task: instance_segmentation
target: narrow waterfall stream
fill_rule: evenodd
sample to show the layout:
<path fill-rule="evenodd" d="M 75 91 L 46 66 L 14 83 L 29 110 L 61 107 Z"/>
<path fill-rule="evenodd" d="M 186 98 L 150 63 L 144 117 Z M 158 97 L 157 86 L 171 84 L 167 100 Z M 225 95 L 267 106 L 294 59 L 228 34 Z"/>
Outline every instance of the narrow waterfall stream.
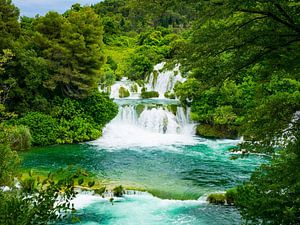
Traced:
<path fill-rule="evenodd" d="M 164 65 L 158 64 L 148 80 L 147 90 L 159 91 L 159 98 L 153 99 L 140 99 L 141 87 L 127 79 L 117 82 L 111 89 L 111 95 L 119 106 L 119 112 L 116 118 L 107 125 L 103 132 L 103 137 L 89 143 L 74 145 L 61 145 L 39 148 L 22 154 L 24 159 L 23 168 L 36 168 L 42 171 L 54 170 L 71 164 L 85 169 L 108 186 L 122 185 L 128 189 L 141 189 L 147 191 L 136 194 L 129 192 L 121 198 L 116 198 L 113 205 L 107 199 L 88 193 L 81 193 L 74 201 L 77 210 L 76 214 L 81 221 L 77 224 L 94 225 L 98 224 L 121 225 L 167 225 L 171 224 L 208 225 L 230 225 L 241 224 L 240 215 L 234 207 L 227 207 L 208 205 L 205 200 L 208 193 L 224 191 L 239 184 L 248 179 L 252 171 L 264 160 L 258 156 L 253 156 L 236 160 L 230 160 L 231 153 L 227 150 L 237 144 L 238 140 L 207 140 L 194 135 L 195 124 L 189 118 L 189 109 L 182 107 L 176 99 L 164 99 L 164 92 L 173 90 L 176 81 L 184 81 L 177 66 L 173 71 L 161 71 Z M 120 87 L 126 88 L 130 95 L 126 98 L 119 98 Z M 60 224 L 70 224 L 68 221 Z M 155 70 L 157 74 L 154 80 Z"/>

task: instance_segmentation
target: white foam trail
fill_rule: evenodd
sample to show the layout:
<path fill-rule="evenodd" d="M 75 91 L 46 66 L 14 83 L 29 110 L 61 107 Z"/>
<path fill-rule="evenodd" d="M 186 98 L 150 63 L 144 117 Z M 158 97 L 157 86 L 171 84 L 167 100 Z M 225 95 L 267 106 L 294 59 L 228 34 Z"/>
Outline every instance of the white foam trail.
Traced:
<path fill-rule="evenodd" d="M 201 197 L 197 200 L 178 200 L 162 199 L 158 198 L 147 192 L 138 192 L 138 194 L 126 194 L 122 197 L 114 197 L 114 202 L 118 201 L 119 202 L 128 200 L 132 199 L 133 200 L 141 200 L 146 201 L 150 203 L 155 202 L 159 204 L 159 207 L 168 207 L 174 205 L 180 206 L 181 205 L 199 205 L 207 203 Z M 74 204 L 74 208 L 77 210 L 83 209 L 94 203 L 100 203 L 109 202 L 109 198 L 102 198 L 102 197 L 98 195 L 94 195 L 92 194 L 94 193 L 86 191 L 88 192 L 82 192 L 78 194 L 77 195 L 71 202 L 71 204 Z"/>

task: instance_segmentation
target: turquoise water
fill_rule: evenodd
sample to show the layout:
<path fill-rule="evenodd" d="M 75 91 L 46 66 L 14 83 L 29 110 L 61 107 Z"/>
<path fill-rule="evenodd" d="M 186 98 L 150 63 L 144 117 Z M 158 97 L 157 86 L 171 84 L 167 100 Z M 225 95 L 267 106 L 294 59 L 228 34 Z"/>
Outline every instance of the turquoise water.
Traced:
<path fill-rule="evenodd" d="M 252 156 L 242 159 L 230 160 L 231 153 L 227 150 L 238 142 L 225 140 L 215 141 L 193 137 L 194 143 L 190 145 L 164 145 L 153 147 L 141 147 L 127 146 L 116 148 L 111 148 L 95 144 L 61 145 L 42 148 L 36 148 L 31 151 L 22 154 L 24 168 L 34 168 L 40 170 L 53 170 L 70 165 L 83 168 L 100 178 L 105 180 L 107 184 L 120 185 L 143 188 L 154 194 L 127 195 L 123 198 L 117 199 L 113 206 L 108 200 L 82 193 L 76 201 L 77 215 L 81 220 L 81 224 L 201 224 L 241 224 L 241 219 L 234 207 L 223 207 L 208 205 L 204 200 L 208 193 L 223 191 L 239 184 L 248 179 L 252 171 L 264 160 L 258 156 Z"/>

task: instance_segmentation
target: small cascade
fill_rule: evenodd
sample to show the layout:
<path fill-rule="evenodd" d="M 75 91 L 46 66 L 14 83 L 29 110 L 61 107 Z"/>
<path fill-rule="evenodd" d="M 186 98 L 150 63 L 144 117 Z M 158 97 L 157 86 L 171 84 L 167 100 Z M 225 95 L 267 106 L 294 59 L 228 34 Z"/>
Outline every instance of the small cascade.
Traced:
<path fill-rule="evenodd" d="M 148 91 L 155 91 L 159 93 L 159 94 L 160 99 L 165 97 L 165 93 L 169 92 L 173 92 L 174 87 L 177 82 L 184 82 L 187 80 L 186 79 L 182 77 L 182 75 L 180 71 L 180 64 L 176 65 L 173 70 L 169 70 L 161 71 L 164 67 L 165 63 L 161 63 L 155 66 L 153 71 L 150 75 L 148 79 L 148 82 L 146 86 Z"/>
<path fill-rule="evenodd" d="M 145 91 L 154 91 L 159 93 L 159 99 L 165 99 L 165 93 L 173 94 L 174 92 L 173 90 L 177 82 L 185 82 L 187 78 L 183 78 L 180 69 L 180 64 L 178 64 L 171 70 L 164 70 L 165 64 L 167 63 L 163 62 L 155 65 L 153 71 L 146 80 L 143 86 L 140 86 L 137 82 L 132 81 L 125 77 L 123 77 L 121 81 L 117 81 L 115 84 L 110 87 L 106 88 L 102 90 L 110 93 L 110 97 L 116 99 L 128 98 L 131 99 L 136 99 L 140 98 L 143 87 Z"/>
<path fill-rule="evenodd" d="M 186 127 L 190 125 L 189 120 L 185 111 L 182 107 L 177 107 L 177 111 L 176 116 L 166 108 L 161 106 L 157 107 L 153 107 L 145 106 L 143 111 L 138 116 L 137 109 L 138 106 L 131 105 L 129 106 L 119 106 L 119 112 L 116 118 L 111 122 L 114 123 L 124 124 L 136 126 L 145 130 L 156 133 L 167 134 L 181 134 Z M 193 132 L 193 130 L 190 130 L 191 135 Z"/>
<path fill-rule="evenodd" d="M 187 116 L 186 110 L 179 106 L 175 106 L 176 113 L 170 111 L 168 106 L 154 105 L 149 106 L 145 105 L 142 105 L 143 109 L 141 110 L 139 105 L 120 105 L 118 114 L 104 129 L 103 137 L 91 143 L 92 144 L 107 148 L 118 149 L 137 147 L 141 148 L 150 147 L 177 145 L 193 145 L 198 141 L 194 138 L 195 128 L 194 124 L 189 122 L 189 118 Z"/>
<path fill-rule="evenodd" d="M 122 77 L 124 78 L 122 80 L 117 82 L 113 85 L 110 88 L 110 97 L 114 99 L 124 98 L 128 98 L 129 97 L 133 99 L 139 98 L 140 96 L 141 91 L 142 87 L 141 87 L 136 83 L 127 79 L 126 77 Z M 123 97 L 122 95 L 122 91 L 126 93 L 123 93 Z M 127 91 L 128 93 L 128 97 L 126 94 Z M 120 90 L 121 89 L 123 90 Z"/>

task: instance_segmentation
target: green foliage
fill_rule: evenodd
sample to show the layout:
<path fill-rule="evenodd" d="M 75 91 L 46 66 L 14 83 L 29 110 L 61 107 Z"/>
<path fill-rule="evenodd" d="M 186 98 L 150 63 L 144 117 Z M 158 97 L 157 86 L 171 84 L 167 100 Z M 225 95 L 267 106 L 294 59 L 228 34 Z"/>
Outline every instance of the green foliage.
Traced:
<path fill-rule="evenodd" d="M 21 150 L 26 150 L 30 149 L 31 145 L 31 140 L 32 138 L 29 129 L 26 127 L 21 125 L 19 126 L 12 127 L 5 131 L 6 132 L 8 133 L 8 141 L 10 145 L 10 147 L 14 150 L 20 151 Z"/>
<path fill-rule="evenodd" d="M 130 96 L 130 94 L 128 90 L 124 87 L 120 87 L 119 90 L 119 97 L 122 98 L 126 98 Z"/>
<path fill-rule="evenodd" d="M 106 187 L 102 187 L 100 188 L 96 189 L 95 188 L 94 193 L 101 196 L 105 193 L 106 189 Z"/>
<path fill-rule="evenodd" d="M 45 179 L 36 178 L 29 174 L 29 177 L 21 181 L 21 189 L 4 192 L 0 191 L 0 208 L 1 212 L 0 219 L 0 224 L 47 224 L 52 223 L 58 220 L 62 220 L 66 218 L 71 210 L 75 210 L 71 201 L 75 196 L 73 175 L 70 175 L 70 171 L 66 170 L 62 170 L 56 173 L 62 178 L 57 181 L 54 179 L 56 175 L 51 174 Z"/>
<path fill-rule="evenodd" d="M 238 197 L 238 192 L 237 188 L 233 188 L 228 190 L 227 190 L 225 194 L 226 201 L 228 205 L 233 205 Z"/>
<path fill-rule="evenodd" d="M 153 69 L 153 65 L 148 57 L 144 54 L 138 53 L 140 54 L 133 53 L 128 60 L 129 68 L 128 72 L 127 70 L 128 76 L 131 80 L 145 79 L 146 75 Z"/>
<path fill-rule="evenodd" d="M 17 38 L 20 33 L 20 24 L 18 23 L 19 13 L 19 9 L 13 5 L 11 0 L 1 0 L 0 3 L 0 12 L 1 16 L 0 25 L 0 52 L 4 49 L 9 48 L 12 46 L 12 42 Z"/>
<path fill-rule="evenodd" d="M 103 127 L 109 122 L 116 116 L 118 112 L 118 108 L 117 106 L 107 95 L 96 92 L 93 92 L 92 94 L 85 99 L 81 100 L 81 106 L 82 104 L 84 110 L 95 122 L 96 123 L 102 127 Z"/>
<path fill-rule="evenodd" d="M 285 224 L 290 225 L 299 223 L 299 218 L 300 196 L 299 192 L 300 176 L 299 172 L 300 158 L 300 145 L 299 136 L 297 136 L 297 141 L 291 144 L 283 151 L 272 159 L 271 163 L 262 165 L 252 176 L 249 182 L 247 182 L 242 186 L 238 187 L 237 192 L 237 198 L 235 199 L 235 203 L 239 209 L 243 217 L 247 222 L 249 224 Z"/>
<path fill-rule="evenodd" d="M 147 92 L 148 91 L 144 91 L 141 93 L 141 97 L 144 99 L 152 98 L 156 98 L 159 97 L 159 93 L 155 91 L 151 91 Z"/>
<path fill-rule="evenodd" d="M 23 117 L 16 121 L 17 124 L 21 124 L 29 128 L 32 136 L 32 144 L 35 145 L 41 145 L 41 146 L 54 144 L 55 143 L 58 136 L 57 130 L 58 128 L 58 121 L 50 116 L 42 113 L 36 112 L 31 112 L 29 113 L 28 113 Z"/>
<path fill-rule="evenodd" d="M 191 101 L 196 100 L 198 99 L 201 92 L 202 89 L 203 91 L 203 87 L 204 85 L 196 79 L 194 78 L 189 78 L 186 82 L 182 83 L 177 83 L 174 88 L 176 96 L 178 96 L 181 102 L 186 103 L 184 104 L 189 104 Z"/>
<path fill-rule="evenodd" d="M 174 93 L 169 91 L 167 91 L 164 95 L 165 98 L 175 99 L 176 97 Z"/>
<path fill-rule="evenodd" d="M 15 170 L 17 166 L 20 162 L 19 158 L 16 152 L 12 151 L 7 143 L 0 143 L 0 186 L 11 185 L 13 184 L 14 178 L 16 174 L 16 170 Z M 1 190 L 0 193 L 1 195 Z"/>
<path fill-rule="evenodd" d="M 231 139 L 236 139 L 238 135 L 237 134 L 237 130 L 233 127 L 232 127 L 225 125 L 217 125 L 203 124 L 199 124 L 196 129 L 196 134 L 203 137 L 210 138 L 217 138 L 226 139 L 224 138 Z"/>
<path fill-rule="evenodd" d="M 81 100 L 76 100 L 68 98 L 62 99 L 57 98 L 53 105 L 53 109 L 50 115 L 38 112 L 31 112 L 27 114 L 14 122 L 17 124 L 21 124 L 26 126 L 30 129 L 32 136 L 32 144 L 41 146 L 46 145 L 69 143 L 75 143 L 92 140 L 99 138 L 102 134 L 101 130 L 106 124 L 116 116 L 118 110 L 116 104 L 111 101 L 106 95 L 95 92 L 95 93 Z"/>

